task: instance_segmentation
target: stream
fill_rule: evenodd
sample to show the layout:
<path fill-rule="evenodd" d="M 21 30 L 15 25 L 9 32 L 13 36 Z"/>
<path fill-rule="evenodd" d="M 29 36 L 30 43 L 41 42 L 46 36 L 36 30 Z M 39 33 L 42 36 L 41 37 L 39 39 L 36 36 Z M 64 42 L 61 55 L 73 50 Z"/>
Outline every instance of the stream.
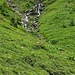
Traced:
<path fill-rule="evenodd" d="M 21 16 L 22 16 L 21 23 L 22 23 L 22 27 L 25 28 L 26 31 L 29 32 L 34 32 L 35 29 L 38 29 L 39 25 L 38 26 L 38 22 L 40 15 L 41 15 L 44 8 L 43 3 L 42 5 L 42 0 L 39 0 L 38 4 L 37 4 L 34 6 L 29 10 L 25 10 L 24 14 L 21 14 L 18 9 L 19 9 L 11 0 L 7 0 L 7 1 L 9 4 L 14 10 L 15 11 Z"/>

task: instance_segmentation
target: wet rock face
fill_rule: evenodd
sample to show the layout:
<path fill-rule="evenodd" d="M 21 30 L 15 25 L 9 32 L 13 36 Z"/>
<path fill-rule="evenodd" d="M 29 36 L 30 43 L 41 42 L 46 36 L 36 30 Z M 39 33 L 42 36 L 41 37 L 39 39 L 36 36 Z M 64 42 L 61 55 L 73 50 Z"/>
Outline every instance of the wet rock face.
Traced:
<path fill-rule="evenodd" d="M 41 15 L 41 12 L 43 10 L 43 4 L 42 3 L 39 3 L 32 8 L 32 9 L 25 11 L 25 15 L 24 14 L 21 21 L 22 21 L 22 24 L 23 26 L 26 29 L 26 31 L 30 31 L 33 32 L 33 31 L 38 28 L 38 20 L 40 15 Z M 42 0 L 39 0 L 39 1 L 42 1 Z M 32 18 L 31 20 L 30 18 Z M 34 20 L 33 20 L 34 19 Z"/>
<path fill-rule="evenodd" d="M 43 5 L 42 2 L 43 2 L 43 0 L 33 0 L 39 4 L 36 5 L 31 9 L 30 10 L 26 10 L 24 11 L 24 14 L 22 14 L 19 12 L 19 8 L 16 5 L 14 5 L 14 3 L 11 0 L 7 0 L 8 3 L 9 3 L 9 5 L 14 9 L 14 11 L 16 11 L 19 15 L 22 16 L 21 23 L 22 23 L 23 28 L 25 28 L 26 31 L 30 31 L 30 32 L 33 32 L 34 30 L 38 28 L 38 20 L 40 15 L 40 16 L 44 6 Z M 26 1 L 26 0 L 25 1 Z M 27 1 L 28 1 L 28 0 Z"/>
<path fill-rule="evenodd" d="M 32 8 L 33 9 L 27 10 L 25 12 L 26 14 L 33 15 L 39 15 L 40 16 L 42 9 L 43 5 L 40 3 L 36 5 Z"/>

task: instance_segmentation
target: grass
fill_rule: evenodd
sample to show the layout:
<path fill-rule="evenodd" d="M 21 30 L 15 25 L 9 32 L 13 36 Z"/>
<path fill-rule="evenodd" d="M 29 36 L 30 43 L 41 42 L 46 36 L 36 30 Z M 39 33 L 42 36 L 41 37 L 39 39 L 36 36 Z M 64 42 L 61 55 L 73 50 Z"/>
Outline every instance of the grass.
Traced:
<path fill-rule="evenodd" d="M 74 33 L 75 29 L 75 21 L 74 23 L 75 17 L 75 9 L 74 11 L 75 5 L 74 6 L 75 1 L 73 0 L 69 1 L 71 0 L 64 1 L 66 0 L 58 0 L 53 3 L 47 6 L 44 12 L 41 16 L 39 22 L 40 27 L 39 28 L 39 32 L 44 35 L 44 36 L 47 40 L 47 42 L 51 42 L 51 44 L 55 46 L 59 51 L 61 50 L 65 52 L 67 51 L 71 52 L 69 53 L 72 54 L 71 58 L 72 56 L 75 57 L 74 54 L 75 56 L 75 50 L 74 52 L 75 48 L 74 44 L 75 46 L 75 41 L 74 37 L 75 37 Z M 68 74 L 63 74 L 66 75 Z M 63 65 L 64 67 L 64 64 Z"/>
<path fill-rule="evenodd" d="M 27 0 L 29 1 L 21 0 L 23 1 L 15 0 L 10 0 L 20 9 L 18 10 L 22 13 L 26 12 L 24 11 L 27 10 L 33 7 L 35 4 L 38 4 L 34 2 L 36 1 L 32 0 Z"/>
<path fill-rule="evenodd" d="M 63 4 L 66 5 L 66 4 L 70 7 L 74 8 L 73 4 L 71 1 L 71 5 L 66 2 L 68 1 L 62 0 L 58 0 L 51 4 L 47 6 L 40 18 L 39 21 L 39 25 L 40 25 L 39 29 L 39 33 L 41 33 L 41 35 L 38 34 L 37 31 L 33 33 L 29 33 L 25 31 L 25 29 L 21 27 L 18 23 L 18 19 L 22 18 L 21 17 L 17 15 L 17 13 L 13 11 L 13 9 L 9 7 L 5 0 L 1 0 L 0 2 L 0 6 L 3 7 L 3 8 L 0 8 L 1 9 L 0 12 L 0 75 L 74 75 L 75 73 L 75 54 L 74 50 L 75 50 L 74 44 L 75 46 L 74 39 L 75 41 L 74 36 L 75 29 L 74 22 L 74 12 L 71 13 L 73 14 L 69 14 L 69 12 L 68 8 L 65 8 L 64 10 Z M 14 21 L 15 23 L 12 23 L 11 18 L 13 18 L 15 14 L 16 17 Z M 4 2 L 7 8 L 5 8 L 3 6 Z M 9 13 L 3 13 L 7 11 Z M 16 22 L 17 26 L 17 28 L 15 25 Z M 4 11 L 1 10 L 4 9 Z M 16 19 L 17 21 L 17 22 L 15 21 Z M 42 37 L 44 36 L 45 38 Z M 9 15 L 6 15 L 7 14 Z"/>
<path fill-rule="evenodd" d="M 74 10 L 74 1 L 71 1 L 69 4 L 69 0 L 68 1 L 60 0 L 62 1 L 57 0 L 56 2 L 48 6 L 45 10 L 45 11 L 40 18 L 39 23 L 39 25 L 41 25 L 39 29 L 40 31 L 47 39 L 48 40 L 52 42 L 53 41 L 55 41 L 55 43 L 52 43 L 56 46 L 62 46 L 63 49 L 66 49 L 70 51 L 71 49 L 69 48 L 73 48 L 72 49 L 73 52 L 75 50 L 74 45 L 74 41 L 75 39 L 74 38 L 75 34 L 74 36 L 75 26 L 75 21 L 74 23 L 75 18 L 73 17 L 75 17 Z"/>

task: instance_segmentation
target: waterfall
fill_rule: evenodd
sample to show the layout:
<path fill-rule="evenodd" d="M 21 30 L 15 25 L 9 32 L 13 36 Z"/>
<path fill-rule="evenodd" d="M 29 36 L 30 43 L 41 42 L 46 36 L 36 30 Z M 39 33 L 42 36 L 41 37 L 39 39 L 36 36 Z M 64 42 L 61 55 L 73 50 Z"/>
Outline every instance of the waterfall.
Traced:
<path fill-rule="evenodd" d="M 40 3 L 36 5 L 31 9 L 26 12 L 28 13 L 24 13 L 26 14 L 22 17 L 22 23 L 23 27 L 27 30 L 26 31 L 33 31 L 38 28 L 38 22 L 37 24 L 38 20 L 38 19 L 41 14 L 41 10 L 43 7 L 44 6 Z M 30 19 L 32 16 L 34 20 L 31 20 Z M 28 16 L 29 16 L 29 17 L 28 18 Z M 35 18 L 36 19 L 34 19 L 34 18 Z M 29 24 L 30 24 L 30 25 L 29 26 Z M 29 30 L 29 29 L 30 29 L 31 30 Z"/>
<path fill-rule="evenodd" d="M 27 29 L 27 23 L 29 20 L 28 21 L 28 16 L 26 15 L 25 14 L 22 18 L 21 22 L 23 26 L 23 27 Z"/>
<path fill-rule="evenodd" d="M 42 1 L 44 0 L 38 0 L 36 1 L 40 2 L 31 9 L 24 12 L 26 13 L 22 14 L 19 12 L 19 8 L 15 5 L 14 4 L 11 0 L 7 0 L 7 1 L 9 4 L 14 10 L 15 11 L 21 16 L 22 16 L 21 23 L 22 23 L 22 27 L 25 28 L 26 31 L 32 31 L 32 32 L 36 29 L 38 28 L 38 18 L 39 18 L 41 14 L 41 9 L 43 8 Z"/>

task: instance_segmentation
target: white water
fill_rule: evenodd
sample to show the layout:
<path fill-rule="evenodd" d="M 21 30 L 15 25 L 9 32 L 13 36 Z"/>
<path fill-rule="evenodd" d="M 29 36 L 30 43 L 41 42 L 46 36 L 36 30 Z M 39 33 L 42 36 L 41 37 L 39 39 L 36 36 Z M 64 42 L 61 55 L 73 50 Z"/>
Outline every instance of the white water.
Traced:
<path fill-rule="evenodd" d="M 27 32 L 30 29 L 33 31 L 35 29 L 38 28 L 38 23 L 36 22 L 37 20 L 36 19 L 37 19 L 37 17 L 39 17 L 41 15 L 41 11 L 40 10 L 42 8 L 42 5 L 40 3 L 34 6 L 33 9 L 28 10 L 30 11 L 25 14 L 25 15 L 24 14 L 21 21 L 22 21 L 22 25 L 23 25 L 23 27 L 26 29 Z M 31 17 L 35 15 L 36 18 L 35 21 L 30 20 L 29 17 Z M 29 25 L 28 24 L 29 22 L 32 24 L 31 26 L 33 27 L 29 28 Z M 32 15 L 32 14 L 34 14 Z M 30 16 L 28 17 L 28 16 Z M 32 29 L 31 28 L 32 28 Z"/>
<path fill-rule="evenodd" d="M 12 8 L 21 16 L 22 16 L 21 22 L 24 29 L 25 27 L 26 31 L 29 31 L 29 29 L 33 30 L 32 31 L 37 28 L 38 28 L 38 22 L 37 24 L 38 19 L 41 14 L 40 8 L 41 9 L 42 8 L 41 3 L 40 3 L 36 5 L 26 13 L 24 14 L 26 15 L 24 15 L 19 12 L 19 8 L 15 5 L 14 4 L 11 0 L 7 0 L 7 1 Z M 29 17 L 35 17 L 35 20 L 34 21 L 29 19 Z M 30 26 L 29 25 L 33 26 L 30 28 L 29 28 Z M 42 0 L 39 1 L 42 2 Z M 29 24 L 29 22 L 30 22 L 30 23 Z M 31 28 L 32 28 L 33 29 L 31 29 Z"/>

